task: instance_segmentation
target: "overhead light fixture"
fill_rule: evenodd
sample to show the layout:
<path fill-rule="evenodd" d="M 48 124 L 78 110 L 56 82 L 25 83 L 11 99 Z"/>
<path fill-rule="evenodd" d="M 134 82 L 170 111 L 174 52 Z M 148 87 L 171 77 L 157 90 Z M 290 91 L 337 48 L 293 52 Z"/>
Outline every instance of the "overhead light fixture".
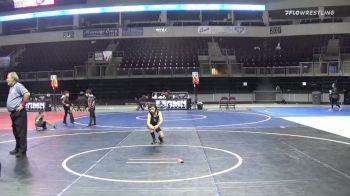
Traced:
<path fill-rule="evenodd" d="M 19 20 L 23 19 L 38 18 L 42 17 L 63 16 L 69 15 L 88 14 L 108 13 L 129 12 L 154 11 L 184 11 L 207 10 L 236 10 L 259 11 L 265 11 L 265 5 L 259 4 L 261 5 L 243 4 L 162 4 L 158 5 L 135 5 L 121 6 L 101 7 L 79 8 L 75 9 L 55 10 L 53 11 L 35 12 L 21 14 L 7 15 L 0 16 L 0 22 L 3 21 Z"/>

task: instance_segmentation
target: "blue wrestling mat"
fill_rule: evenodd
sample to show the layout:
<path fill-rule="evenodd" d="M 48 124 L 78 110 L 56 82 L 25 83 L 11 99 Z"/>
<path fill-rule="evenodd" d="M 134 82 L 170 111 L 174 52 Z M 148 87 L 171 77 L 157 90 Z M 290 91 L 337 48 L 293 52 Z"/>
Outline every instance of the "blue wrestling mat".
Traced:
<path fill-rule="evenodd" d="M 337 107 L 334 108 L 334 110 L 329 110 L 329 107 L 290 107 L 286 108 L 257 108 L 253 109 L 253 111 L 266 114 L 266 115 L 270 115 L 276 117 L 303 117 L 303 116 L 307 117 L 311 117 L 311 116 L 315 117 L 322 116 L 350 116 L 350 111 L 348 108 L 344 108 L 340 111 L 339 112 Z"/>
<path fill-rule="evenodd" d="M 255 128 L 278 127 L 282 126 L 289 127 L 295 127 L 300 125 L 277 118 L 272 117 L 272 116 L 261 111 L 251 112 L 253 111 L 175 111 L 163 111 L 164 122 L 162 127 L 171 128 L 196 128 L 201 129 L 242 128 Z M 109 113 L 97 113 L 97 124 L 96 128 L 106 129 L 123 128 L 146 129 L 147 112 L 113 112 Z M 76 119 L 76 123 L 75 127 L 81 127 L 87 126 L 89 119 L 87 115 Z"/>

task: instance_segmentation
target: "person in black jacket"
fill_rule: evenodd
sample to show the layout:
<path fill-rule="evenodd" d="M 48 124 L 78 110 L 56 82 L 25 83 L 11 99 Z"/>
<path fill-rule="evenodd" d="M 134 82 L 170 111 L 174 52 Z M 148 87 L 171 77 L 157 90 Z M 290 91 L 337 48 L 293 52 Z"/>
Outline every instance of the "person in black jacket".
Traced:
<path fill-rule="evenodd" d="M 339 109 L 337 110 L 341 111 L 341 107 L 339 103 L 340 96 L 337 88 L 336 87 L 335 83 L 332 84 L 332 88 L 329 92 L 329 97 L 331 105 L 331 109 L 329 110 L 333 110 L 334 105 L 338 106 Z"/>
<path fill-rule="evenodd" d="M 72 104 L 69 99 L 69 91 L 65 91 L 64 90 L 63 95 L 61 98 L 63 106 L 65 113 L 63 119 L 63 123 L 66 124 L 67 124 L 66 121 L 67 114 L 69 114 L 70 118 L 70 121 L 73 125 L 74 121 L 74 117 L 72 113 L 70 107 L 71 109 Z"/>

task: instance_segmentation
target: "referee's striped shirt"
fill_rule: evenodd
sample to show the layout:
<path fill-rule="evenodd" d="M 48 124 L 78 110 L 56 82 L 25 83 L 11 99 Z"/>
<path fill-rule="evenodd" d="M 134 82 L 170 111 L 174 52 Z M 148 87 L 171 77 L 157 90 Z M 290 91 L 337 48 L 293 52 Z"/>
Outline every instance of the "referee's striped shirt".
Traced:
<path fill-rule="evenodd" d="M 93 109 L 95 108 L 95 99 L 96 99 L 94 95 L 89 95 L 88 98 L 88 108 Z"/>

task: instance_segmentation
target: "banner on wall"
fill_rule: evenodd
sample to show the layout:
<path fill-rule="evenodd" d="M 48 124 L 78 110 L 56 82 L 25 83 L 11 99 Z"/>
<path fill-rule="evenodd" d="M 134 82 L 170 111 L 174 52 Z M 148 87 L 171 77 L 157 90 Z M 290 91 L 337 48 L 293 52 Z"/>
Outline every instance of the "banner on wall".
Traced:
<path fill-rule="evenodd" d="M 87 29 L 83 30 L 83 36 L 84 38 L 93 37 L 115 37 L 119 35 L 119 31 L 118 28 L 101 28 L 97 29 Z"/>
<path fill-rule="evenodd" d="M 246 34 L 247 29 L 246 27 L 238 26 L 199 26 L 198 29 L 198 33 L 201 34 L 217 34 L 221 35 L 234 34 L 236 35 L 241 34 Z"/>
<path fill-rule="evenodd" d="M 192 82 L 195 88 L 196 85 L 199 85 L 199 77 L 198 72 L 192 72 Z"/>
<path fill-rule="evenodd" d="M 122 31 L 122 36 L 142 36 L 144 35 L 144 31 L 143 27 L 132 27 L 128 28 L 123 28 Z"/>

